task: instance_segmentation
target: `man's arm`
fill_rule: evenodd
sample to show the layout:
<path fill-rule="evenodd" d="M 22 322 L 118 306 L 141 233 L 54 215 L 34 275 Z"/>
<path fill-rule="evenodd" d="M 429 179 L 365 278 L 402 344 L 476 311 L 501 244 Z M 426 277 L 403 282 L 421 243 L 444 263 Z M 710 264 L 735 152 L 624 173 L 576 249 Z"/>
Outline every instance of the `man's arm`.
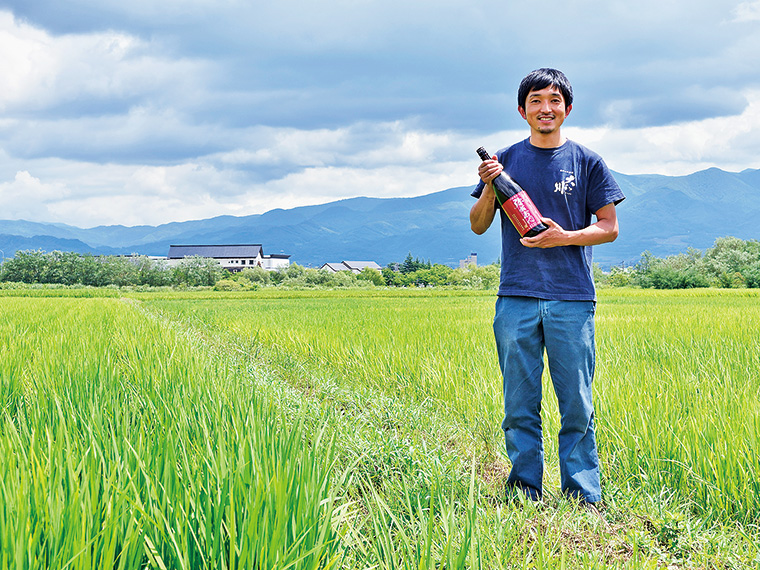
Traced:
<path fill-rule="evenodd" d="M 486 184 L 481 195 L 471 209 L 470 214 L 471 229 L 475 233 L 479 235 L 483 234 L 490 226 L 495 218 L 496 208 L 495 209 L 496 200 L 493 188 L 491 184 Z"/>
<path fill-rule="evenodd" d="M 585 228 L 578 230 L 565 230 L 550 218 L 542 218 L 542 221 L 550 228 L 534 237 L 520 239 L 521 243 L 527 247 L 549 248 L 553 247 L 574 245 L 579 246 L 591 246 L 614 241 L 618 235 L 619 231 L 615 205 L 611 203 L 599 209 L 595 214 L 597 221 Z"/>
<path fill-rule="evenodd" d="M 496 211 L 496 199 L 493 187 L 491 183 L 503 170 L 502 166 L 494 156 L 491 160 L 483 161 L 479 167 L 478 173 L 485 186 L 481 195 L 471 209 L 470 214 L 471 228 L 473 232 L 479 235 L 484 233 L 490 226 L 494 219 Z"/>

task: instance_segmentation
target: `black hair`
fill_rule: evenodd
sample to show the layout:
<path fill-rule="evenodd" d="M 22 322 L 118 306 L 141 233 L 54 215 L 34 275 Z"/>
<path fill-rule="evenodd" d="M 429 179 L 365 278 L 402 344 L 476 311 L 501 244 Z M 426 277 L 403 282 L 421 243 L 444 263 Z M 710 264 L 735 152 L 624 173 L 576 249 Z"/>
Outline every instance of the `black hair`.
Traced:
<path fill-rule="evenodd" d="M 573 100 L 573 93 L 571 84 L 565 75 L 561 71 L 550 68 L 541 68 L 533 71 L 522 80 L 518 89 L 518 106 L 525 109 L 527 97 L 530 92 L 545 89 L 546 87 L 553 86 L 559 89 L 564 99 L 566 108 L 572 104 Z"/>

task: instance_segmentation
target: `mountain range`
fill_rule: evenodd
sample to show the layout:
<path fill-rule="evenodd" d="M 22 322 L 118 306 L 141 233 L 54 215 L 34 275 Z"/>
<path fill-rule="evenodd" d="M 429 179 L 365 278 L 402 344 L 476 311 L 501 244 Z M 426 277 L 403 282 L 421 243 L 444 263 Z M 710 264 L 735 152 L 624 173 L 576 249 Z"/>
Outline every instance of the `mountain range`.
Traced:
<path fill-rule="evenodd" d="M 319 266 L 326 262 L 349 260 L 375 261 L 381 265 L 403 260 L 409 253 L 423 260 L 455 266 L 474 251 L 480 263 L 498 261 L 500 236 L 496 222 L 483 236 L 474 235 L 469 228 L 469 212 L 474 200 L 470 195 L 472 187 L 460 187 L 412 198 L 352 198 L 318 205 L 272 210 L 262 214 L 243 216 L 221 216 L 201 220 L 169 223 L 157 226 L 102 226 L 84 229 L 69 225 L 0 219 L 0 250 L 7 259 L 19 250 L 70 251 L 99 254 L 140 254 L 165 256 L 171 244 L 261 244 L 265 254 L 290 254 L 292 262 L 307 266 Z M 760 170 L 749 169 L 736 173 L 712 168 L 684 176 L 614 174 L 627 198 L 617 208 L 621 231 L 617 241 L 594 248 L 594 259 L 603 267 L 635 263 L 644 250 L 661 257 L 686 251 L 690 247 L 703 250 L 711 246 L 716 238 L 729 235 L 744 239 L 760 239 Z"/>

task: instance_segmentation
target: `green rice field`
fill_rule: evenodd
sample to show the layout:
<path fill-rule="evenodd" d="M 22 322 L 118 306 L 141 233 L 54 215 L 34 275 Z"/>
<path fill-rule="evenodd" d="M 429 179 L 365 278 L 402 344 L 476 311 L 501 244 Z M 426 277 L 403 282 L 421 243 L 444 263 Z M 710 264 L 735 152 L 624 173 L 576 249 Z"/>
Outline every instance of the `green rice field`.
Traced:
<path fill-rule="evenodd" d="M 5 291 L 0 296 L 0 568 L 260 568 L 265 569 L 396 568 L 760 568 L 760 292 L 740 290 L 647 291 L 631 289 L 600 290 L 597 311 L 597 372 L 594 388 L 605 508 L 601 517 L 560 496 L 556 438 L 559 420 L 549 377 L 545 379 L 546 498 L 538 504 L 506 497 L 504 487 L 510 464 L 503 450 L 501 387 L 491 326 L 495 296 L 489 292 L 442 290 L 287 291 L 271 289 L 240 293 L 202 291 L 129 293 L 97 290 Z"/>

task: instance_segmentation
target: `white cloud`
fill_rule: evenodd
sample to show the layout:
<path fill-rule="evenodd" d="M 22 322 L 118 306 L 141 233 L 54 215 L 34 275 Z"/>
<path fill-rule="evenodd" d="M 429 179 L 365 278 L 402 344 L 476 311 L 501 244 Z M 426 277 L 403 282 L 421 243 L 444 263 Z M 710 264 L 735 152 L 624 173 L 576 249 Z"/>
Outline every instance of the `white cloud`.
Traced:
<path fill-rule="evenodd" d="M 33 176 L 26 170 L 16 172 L 13 180 L 8 182 L 0 183 L 0 210 L 4 219 L 48 220 L 54 215 L 50 207 L 53 204 L 71 194 L 63 182 L 43 183 L 40 179 Z"/>
<path fill-rule="evenodd" d="M 251 147 L 239 146 L 237 150 L 174 164 L 157 165 L 101 164 L 45 159 L 26 160 L 22 171 L 1 173 L 12 178 L 0 185 L 2 217 L 69 223 L 85 227 L 103 224 L 150 225 L 224 215 L 249 215 L 274 209 L 316 204 L 357 196 L 382 197 L 409 197 L 476 183 L 477 147 L 483 145 L 491 152 L 527 137 L 527 129 L 504 131 L 485 135 L 457 132 L 426 132 L 402 121 L 380 125 L 367 123 L 346 128 L 303 131 L 292 129 L 252 129 L 243 136 Z M 745 91 L 750 105 L 739 115 L 668 126 L 628 129 L 607 127 L 587 128 L 573 127 L 569 118 L 566 135 L 600 153 L 612 169 L 627 174 L 656 173 L 681 176 L 713 165 L 733 172 L 760 165 L 760 102 L 760 92 Z M 261 179 L 263 167 L 269 174 Z"/>
<path fill-rule="evenodd" d="M 695 7 L 691 1 L 629 3 L 621 0 L 588 0 L 555 6 L 557 43 L 536 44 L 531 26 L 513 26 L 509 35 L 488 31 L 495 21 L 525 22 L 534 8 L 517 3 L 494 8 L 448 0 L 402 3 L 398 0 L 340 0 L 326 5 L 296 0 L 261 4 L 239 0 L 97 1 L 9 0 L 16 12 L 0 11 L 0 47 L 4 68 L 0 81 L 0 216 L 88 226 L 102 224 L 156 224 L 228 214 L 243 215 L 358 196 L 413 196 L 475 183 L 478 145 L 493 152 L 528 135 L 514 108 L 514 91 L 522 73 L 543 65 L 555 65 L 567 71 L 576 88 L 576 109 L 567 122 L 567 135 L 599 152 L 613 169 L 625 173 L 684 174 L 713 165 L 732 171 L 760 167 L 759 40 L 750 23 L 760 20 L 760 0 L 736 3 L 733 11 L 714 2 Z M 689 13 L 689 26 L 673 26 Z"/>
<path fill-rule="evenodd" d="M 404 121 L 370 123 L 366 122 L 330 129 L 254 128 L 239 132 L 237 142 L 245 147 L 217 154 L 212 158 L 221 164 L 232 166 L 286 166 L 301 169 L 310 167 L 347 166 L 370 169 L 392 165 L 415 165 L 447 158 L 459 135 L 455 131 L 430 132 Z"/>
<path fill-rule="evenodd" d="M 11 114 L 16 111 L 41 113 L 65 105 L 76 108 L 78 114 L 86 116 L 92 112 L 88 105 L 95 107 L 96 113 L 105 102 L 111 112 L 127 109 L 132 101 L 150 96 L 164 102 L 170 100 L 172 94 L 178 94 L 192 90 L 194 77 L 203 70 L 204 64 L 197 60 L 168 58 L 159 53 L 160 46 L 151 44 L 131 35 L 114 31 L 56 36 L 17 20 L 11 13 L 0 11 L 0 50 L 3 54 L 3 72 L 0 76 L 0 109 Z"/>
<path fill-rule="evenodd" d="M 760 0 L 754 0 L 750 1 L 742 2 L 735 7 L 732 12 L 734 16 L 734 21 L 741 22 L 747 22 L 760 21 Z"/>
<path fill-rule="evenodd" d="M 49 87 L 49 79 L 56 66 L 55 56 L 50 49 L 51 45 L 50 37 L 42 31 L 16 22 L 12 14 L 0 11 L 0 51 L 4 59 L 3 72 L 0 76 L 0 109 L 4 109 L 11 104 L 29 100 L 35 97 Z"/>
<path fill-rule="evenodd" d="M 683 175 L 714 166 L 729 171 L 739 171 L 749 168 L 760 168 L 760 95 L 760 90 L 743 91 L 749 103 L 742 113 L 738 115 L 706 119 L 673 125 L 632 129 L 597 128 L 593 129 L 567 129 L 567 134 L 580 142 L 585 142 L 604 156 L 610 167 L 620 172 L 628 174 L 656 173 L 671 175 Z"/>

